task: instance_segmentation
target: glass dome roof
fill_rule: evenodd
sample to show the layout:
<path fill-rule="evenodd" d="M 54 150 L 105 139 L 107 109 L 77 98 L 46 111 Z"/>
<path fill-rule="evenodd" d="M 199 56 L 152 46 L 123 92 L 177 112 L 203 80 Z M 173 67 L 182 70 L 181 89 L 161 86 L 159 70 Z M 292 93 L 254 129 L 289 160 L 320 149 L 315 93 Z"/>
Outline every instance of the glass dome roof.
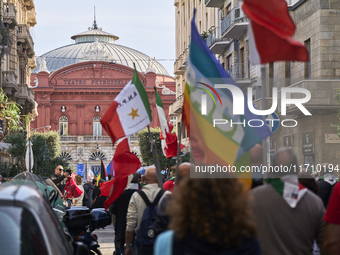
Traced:
<path fill-rule="evenodd" d="M 77 63 L 88 61 L 106 61 L 123 65 L 133 68 L 133 63 L 135 63 L 137 71 L 145 73 L 148 68 L 150 68 L 150 62 L 156 74 L 169 76 L 169 74 L 165 68 L 159 63 L 145 54 L 131 48 L 114 43 L 119 37 L 103 31 L 94 23 L 94 26 L 85 32 L 72 36 L 71 39 L 75 40 L 75 44 L 67 45 L 48 52 L 39 57 L 45 57 L 46 65 L 48 71 L 53 72 L 64 67 Z M 40 65 L 38 60 L 37 67 L 32 73 L 39 73 Z"/>

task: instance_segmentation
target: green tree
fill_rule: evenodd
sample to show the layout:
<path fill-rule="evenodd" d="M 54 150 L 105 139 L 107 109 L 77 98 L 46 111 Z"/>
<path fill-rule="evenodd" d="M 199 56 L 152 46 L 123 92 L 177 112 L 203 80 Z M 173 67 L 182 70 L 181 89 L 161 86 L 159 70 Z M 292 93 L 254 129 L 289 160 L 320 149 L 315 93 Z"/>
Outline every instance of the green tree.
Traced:
<path fill-rule="evenodd" d="M 43 176 L 48 176 L 54 173 L 55 166 L 60 164 L 67 168 L 68 165 L 66 161 L 59 157 L 60 153 L 60 137 L 58 131 L 48 131 L 44 132 L 33 132 L 31 135 L 31 141 L 33 145 L 32 147 L 34 158 L 34 166 L 33 171 L 37 174 Z"/>
<path fill-rule="evenodd" d="M 0 93 L 0 120 L 4 121 L 4 126 L 1 134 L 0 135 L 0 142 L 2 142 L 8 133 L 11 131 L 15 132 L 16 131 L 22 131 L 23 129 L 21 119 L 21 117 L 27 117 L 25 116 L 21 116 L 20 114 L 21 110 L 21 106 L 15 102 L 9 101 L 8 97 L 5 94 L 1 88 Z"/>
<path fill-rule="evenodd" d="M 145 129 L 139 132 L 138 131 L 139 141 L 140 151 L 143 162 L 147 165 L 151 165 L 154 164 L 153 154 L 152 154 L 149 136 L 148 131 L 149 130 Z M 164 156 L 161 145 L 160 135 L 161 129 L 159 128 L 150 128 L 150 131 L 152 135 L 153 141 L 157 142 L 156 143 L 157 149 L 157 154 L 160 162 L 160 166 L 162 170 L 163 170 L 172 166 L 176 165 L 176 159 L 171 159 L 173 158 L 168 159 Z M 186 162 L 190 161 L 190 153 L 187 153 L 186 155 L 180 158 L 180 162 Z"/>
<path fill-rule="evenodd" d="M 68 164 L 64 159 L 59 157 L 60 153 L 60 137 L 58 131 L 47 131 L 43 133 L 37 132 L 33 132 L 30 137 L 32 144 L 33 155 L 34 161 L 33 170 L 35 174 L 43 176 L 51 176 L 54 172 L 55 166 L 60 164 L 67 168 Z M 4 141 L 10 144 L 9 152 L 13 157 L 17 159 L 18 163 L 12 167 L 12 172 L 10 173 L 14 175 L 26 169 L 25 161 L 26 149 L 26 144 L 27 142 L 25 133 L 19 132 L 17 133 L 7 135 Z"/>
<path fill-rule="evenodd" d="M 8 151 L 10 153 L 11 157 L 16 159 L 17 161 L 16 165 L 14 165 L 11 174 L 15 174 L 14 175 L 23 170 L 25 170 L 25 162 L 26 142 L 26 136 L 24 132 L 15 132 L 17 133 L 8 134 L 3 141 L 10 144 Z"/>

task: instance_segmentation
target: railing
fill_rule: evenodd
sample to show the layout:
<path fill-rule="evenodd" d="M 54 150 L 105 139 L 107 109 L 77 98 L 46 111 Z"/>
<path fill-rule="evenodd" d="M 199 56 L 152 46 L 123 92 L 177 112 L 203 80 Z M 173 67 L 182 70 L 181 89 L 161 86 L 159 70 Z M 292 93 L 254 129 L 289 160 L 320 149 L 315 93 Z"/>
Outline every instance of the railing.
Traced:
<path fill-rule="evenodd" d="M 95 141 L 101 141 L 110 142 L 111 140 L 112 139 L 108 136 L 92 136 L 88 135 L 90 136 L 84 136 L 84 141 L 92 142 Z"/>
<path fill-rule="evenodd" d="M 21 42 L 26 43 L 29 47 L 30 52 L 33 54 L 34 54 L 34 45 L 33 40 L 28 27 L 26 24 L 19 24 L 17 28 L 17 33 L 18 41 Z"/>
<path fill-rule="evenodd" d="M 15 25 L 16 23 L 16 11 L 17 13 L 14 3 L 4 3 L 3 6 L 3 19 L 4 23 L 13 24 Z"/>
<path fill-rule="evenodd" d="M 83 139 L 79 139 L 79 136 L 60 136 L 60 141 L 65 142 L 99 142 L 111 142 L 111 140 L 110 136 L 99 136 L 85 135 L 80 137 Z M 139 137 L 136 135 L 134 136 L 130 136 L 130 141 L 139 141 Z"/>
<path fill-rule="evenodd" d="M 184 93 L 182 94 L 176 98 L 174 102 L 170 104 L 169 109 L 169 113 L 179 113 L 176 111 L 178 111 L 182 108 L 183 102 Z"/>
<path fill-rule="evenodd" d="M 227 43 L 228 39 L 224 38 L 221 38 L 220 29 L 220 27 L 216 27 L 214 30 L 213 29 L 207 38 L 206 41 L 207 46 L 210 47 L 216 42 L 222 41 L 226 41 Z"/>
<path fill-rule="evenodd" d="M 185 69 L 185 65 L 188 55 L 189 50 L 187 47 L 183 52 L 176 60 L 174 64 L 174 68 L 175 74 L 180 70 L 180 71 Z"/>
<path fill-rule="evenodd" d="M 243 8 L 238 7 L 236 7 L 232 9 L 221 22 L 221 28 L 222 36 L 234 23 L 244 22 L 248 20 L 247 15 L 246 17 L 242 9 Z"/>
<path fill-rule="evenodd" d="M 60 141 L 63 142 L 77 142 L 78 140 L 78 136 L 60 136 Z"/>
<path fill-rule="evenodd" d="M 16 84 L 17 82 L 17 74 L 16 76 L 15 71 L 3 71 L 2 74 L 2 79 L 3 83 L 8 84 Z"/>
<path fill-rule="evenodd" d="M 250 77 L 250 73 L 249 66 L 246 64 L 235 64 L 228 70 L 227 71 L 232 78 L 235 79 L 249 79 Z"/>

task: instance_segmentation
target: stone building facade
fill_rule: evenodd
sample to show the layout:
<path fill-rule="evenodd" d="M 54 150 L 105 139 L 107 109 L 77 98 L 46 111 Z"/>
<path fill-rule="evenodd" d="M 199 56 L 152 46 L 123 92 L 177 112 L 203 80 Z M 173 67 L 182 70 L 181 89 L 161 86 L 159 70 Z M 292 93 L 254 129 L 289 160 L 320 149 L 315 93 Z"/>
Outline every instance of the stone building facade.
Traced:
<path fill-rule="evenodd" d="M 294 38 L 304 44 L 309 53 L 310 60 L 306 62 L 276 62 L 265 65 L 266 91 L 267 110 L 272 106 L 272 90 L 275 86 L 278 90 L 278 107 L 275 111 L 281 120 L 290 119 L 298 123 L 296 127 L 281 127 L 268 139 L 269 149 L 268 154 L 273 154 L 280 147 L 291 147 L 297 155 L 300 164 L 309 164 L 317 166 L 325 161 L 340 166 L 340 139 L 335 129 L 331 127 L 331 123 L 339 123 L 339 117 L 333 109 L 340 106 L 335 96 L 340 87 L 340 21 L 339 17 L 340 1 L 316 0 L 287 0 L 290 15 L 296 24 L 296 31 Z M 248 19 L 241 9 L 241 1 L 235 0 L 205 0 L 206 9 L 215 9 L 218 14 L 218 19 L 214 30 L 211 30 L 206 42 L 210 49 L 226 70 L 245 92 L 248 87 L 252 87 L 253 101 L 257 108 L 261 110 L 261 93 L 262 87 L 260 66 L 251 66 L 248 58 L 249 54 L 248 37 L 247 33 Z M 313 115 L 305 116 L 295 105 L 289 105 L 286 116 L 281 115 L 280 99 L 282 87 L 299 88 L 305 88 L 311 92 L 311 100 L 303 105 Z M 300 94 L 291 94 L 287 97 L 294 98 L 304 97 Z M 195 5 L 198 1 L 192 0 L 190 4 Z M 172 104 L 169 112 L 176 113 L 172 109 Z M 175 63 L 175 75 L 177 69 Z"/>
<path fill-rule="evenodd" d="M 71 37 L 76 42 L 53 50 L 38 58 L 38 66 L 31 78 L 31 85 L 34 86 L 39 115 L 32 124 L 32 128 L 49 127 L 53 130 L 58 130 L 61 137 L 61 157 L 65 158 L 75 171 L 77 167 L 86 165 L 95 170 L 100 168 L 100 160 L 102 159 L 105 165 L 109 164 L 114 154 L 115 149 L 112 145 L 111 139 L 101 127 L 100 119 L 123 88 L 132 79 L 134 63 L 147 93 L 152 111 L 152 119 L 151 127 L 160 127 L 156 106 L 154 86 L 161 97 L 165 112 L 167 116 L 170 103 L 175 100 L 175 85 L 174 78 L 169 75 L 164 67 L 155 60 L 138 51 L 115 43 L 118 37 L 109 33 L 105 32 L 98 28 L 95 21 L 93 27 L 89 30 Z M 134 135 L 130 140 L 131 151 L 139 154 L 138 138 Z"/>
<path fill-rule="evenodd" d="M 22 114 L 26 115 L 30 115 L 34 118 L 37 114 L 36 110 L 36 106 L 34 98 L 34 92 L 30 86 L 30 79 L 31 71 L 35 69 L 36 65 L 34 47 L 34 42 L 30 33 L 30 28 L 36 26 L 36 14 L 34 2 L 33 0 L 9 0 L 0 2 L 2 17 L 3 28 L 1 28 L 1 32 L 2 42 L 8 41 L 1 48 L 1 86 L 5 93 L 11 101 L 15 101 L 22 106 Z"/>

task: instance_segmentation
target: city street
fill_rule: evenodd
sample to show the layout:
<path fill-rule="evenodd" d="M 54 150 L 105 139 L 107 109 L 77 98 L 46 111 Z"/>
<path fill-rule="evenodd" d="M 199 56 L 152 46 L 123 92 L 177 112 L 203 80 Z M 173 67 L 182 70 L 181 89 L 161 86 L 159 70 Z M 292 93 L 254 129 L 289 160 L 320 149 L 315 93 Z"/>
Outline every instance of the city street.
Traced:
<path fill-rule="evenodd" d="M 93 233 L 97 235 L 100 247 L 100 249 L 103 255 L 112 255 L 114 250 L 114 229 L 112 224 L 111 224 L 104 229 L 95 230 Z"/>

